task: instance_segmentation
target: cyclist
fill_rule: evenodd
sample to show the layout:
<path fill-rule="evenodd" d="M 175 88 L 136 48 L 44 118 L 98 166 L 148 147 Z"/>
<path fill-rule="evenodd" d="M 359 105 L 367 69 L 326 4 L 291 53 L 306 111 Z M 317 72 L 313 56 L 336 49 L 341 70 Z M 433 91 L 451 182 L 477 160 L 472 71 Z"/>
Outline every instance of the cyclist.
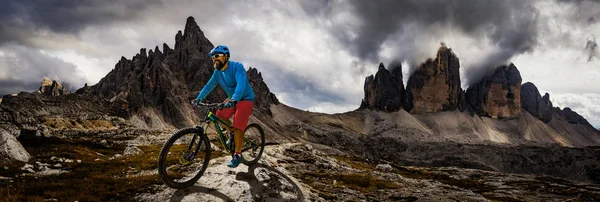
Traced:
<path fill-rule="evenodd" d="M 234 134 L 235 152 L 228 166 L 233 168 L 237 167 L 242 160 L 241 151 L 244 138 L 244 131 L 248 123 L 248 120 L 251 115 L 254 104 L 255 95 L 253 90 L 246 75 L 246 71 L 241 63 L 229 60 L 231 54 L 227 46 L 222 45 L 218 45 L 209 52 L 208 56 L 212 58 L 214 70 L 210 79 L 197 96 L 196 101 L 201 103 L 218 84 L 223 88 L 228 97 L 224 102 L 224 109 L 216 111 L 216 115 L 220 118 L 230 123 L 229 119 L 233 116 L 233 128 L 221 125 Z"/>

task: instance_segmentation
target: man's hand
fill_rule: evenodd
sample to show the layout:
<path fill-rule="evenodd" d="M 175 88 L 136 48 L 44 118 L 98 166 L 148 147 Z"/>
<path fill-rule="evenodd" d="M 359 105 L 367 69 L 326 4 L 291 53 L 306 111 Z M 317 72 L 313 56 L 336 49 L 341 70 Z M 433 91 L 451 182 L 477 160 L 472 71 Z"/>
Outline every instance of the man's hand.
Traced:
<path fill-rule="evenodd" d="M 230 108 L 234 107 L 234 106 L 237 102 L 235 100 L 227 99 L 227 100 L 224 106 L 226 108 Z"/>
<path fill-rule="evenodd" d="M 192 101 L 191 99 L 191 104 L 194 106 L 198 106 L 201 101 L 197 99 L 193 99 Z"/>

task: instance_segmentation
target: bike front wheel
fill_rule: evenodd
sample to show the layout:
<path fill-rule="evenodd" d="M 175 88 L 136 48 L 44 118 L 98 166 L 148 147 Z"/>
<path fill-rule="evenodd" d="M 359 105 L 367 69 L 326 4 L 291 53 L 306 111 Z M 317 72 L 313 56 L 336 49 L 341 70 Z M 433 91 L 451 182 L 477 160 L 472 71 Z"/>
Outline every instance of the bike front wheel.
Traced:
<path fill-rule="evenodd" d="M 208 166 L 210 158 L 211 147 L 208 138 L 201 129 L 195 128 L 187 128 L 176 132 L 164 145 L 159 155 L 158 170 L 162 180 L 166 185 L 172 188 L 181 189 L 192 186 L 202 175 Z"/>
<path fill-rule="evenodd" d="M 264 132 L 260 125 L 256 124 L 257 123 L 252 123 L 247 126 L 244 133 L 244 142 L 242 148 L 242 155 L 244 164 L 249 165 L 256 163 L 260 158 L 264 150 L 264 146 L 265 142 Z"/>

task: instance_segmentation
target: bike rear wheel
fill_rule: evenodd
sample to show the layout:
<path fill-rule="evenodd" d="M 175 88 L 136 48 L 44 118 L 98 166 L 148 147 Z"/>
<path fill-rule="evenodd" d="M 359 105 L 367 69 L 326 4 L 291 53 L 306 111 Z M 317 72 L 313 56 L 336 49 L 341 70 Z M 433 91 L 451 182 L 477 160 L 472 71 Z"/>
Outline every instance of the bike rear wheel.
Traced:
<path fill-rule="evenodd" d="M 244 164 L 249 165 L 256 163 L 260 158 L 264 150 L 264 146 L 265 142 L 264 132 L 260 125 L 256 124 L 257 123 L 252 123 L 247 126 L 244 133 L 244 142 L 242 148 L 242 155 Z"/>
<path fill-rule="evenodd" d="M 208 165 L 210 158 L 211 148 L 208 138 L 201 129 L 195 128 L 186 128 L 175 133 L 164 145 L 159 156 L 158 167 L 159 174 L 162 180 L 167 186 L 178 189 L 189 187 L 196 183 L 198 179 L 202 176 Z"/>

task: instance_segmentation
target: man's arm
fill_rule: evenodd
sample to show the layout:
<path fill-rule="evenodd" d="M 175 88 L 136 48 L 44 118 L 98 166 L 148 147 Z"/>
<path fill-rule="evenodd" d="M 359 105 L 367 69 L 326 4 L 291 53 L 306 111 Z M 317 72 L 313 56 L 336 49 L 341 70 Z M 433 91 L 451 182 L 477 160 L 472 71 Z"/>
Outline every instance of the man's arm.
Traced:
<path fill-rule="evenodd" d="M 242 64 L 241 63 L 239 69 L 238 67 L 235 73 L 235 77 L 237 85 L 235 89 L 234 93 L 231 100 L 240 101 L 243 91 L 246 89 L 248 84 L 247 80 L 246 72 Z"/>
<path fill-rule="evenodd" d="M 203 88 L 198 95 L 196 99 L 200 101 L 204 100 L 208 95 L 218 84 L 218 82 L 215 77 L 215 71 L 207 83 Z"/>

